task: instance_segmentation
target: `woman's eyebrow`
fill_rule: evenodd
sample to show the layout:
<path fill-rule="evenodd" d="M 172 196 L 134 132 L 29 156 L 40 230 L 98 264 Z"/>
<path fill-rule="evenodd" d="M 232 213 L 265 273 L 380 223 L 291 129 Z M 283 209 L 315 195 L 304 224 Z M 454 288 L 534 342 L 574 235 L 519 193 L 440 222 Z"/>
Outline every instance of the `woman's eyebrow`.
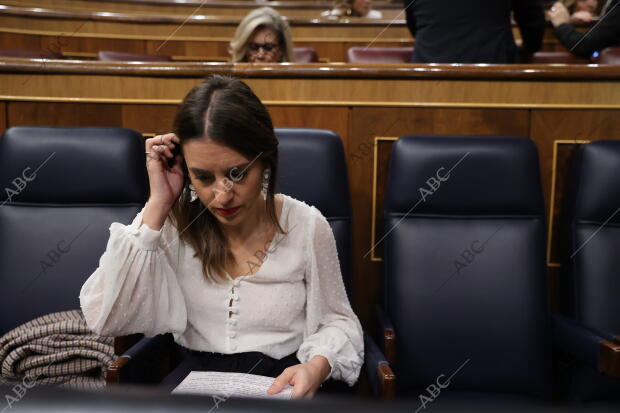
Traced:
<path fill-rule="evenodd" d="M 246 170 L 252 164 L 250 163 L 245 163 L 238 165 L 230 168 L 225 172 L 230 173 L 232 170 L 237 169 L 239 170 L 239 173 L 244 173 Z"/>
<path fill-rule="evenodd" d="M 238 172 L 243 173 L 250 165 L 250 163 L 246 162 L 247 163 L 240 164 L 229 168 L 223 171 L 224 172 L 228 173 L 234 170 L 235 169 L 239 169 L 240 171 Z M 196 174 L 212 174 L 212 172 L 208 170 L 203 169 L 194 167 L 191 167 L 190 170 Z"/>
<path fill-rule="evenodd" d="M 190 170 L 191 171 L 195 174 L 201 174 L 210 175 L 213 173 L 210 171 L 199 168 L 191 167 Z"/>

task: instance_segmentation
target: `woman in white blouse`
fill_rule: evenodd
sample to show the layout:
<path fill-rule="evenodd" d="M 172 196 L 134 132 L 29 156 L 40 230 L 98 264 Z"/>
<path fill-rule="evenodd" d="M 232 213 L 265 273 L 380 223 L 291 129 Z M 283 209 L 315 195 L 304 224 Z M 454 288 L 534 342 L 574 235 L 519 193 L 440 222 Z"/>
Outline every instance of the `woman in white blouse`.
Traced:
<path fill-rule="evenodd" d="M 146 139 L 147 167 L 150 183 L 150 198 L 130 225 L 111 224 L 108 244 L 96 270 L 83 285 L 80 295 L 81 306 L 89 327 L 99 334 L 111 336 L 144 333 L 147 337 L 170 331 L 187 357 L 168 378 L 169 385 L 181 381 L 190 370 L 234 371 L 277 377 L 267 393 L 276 394 L 287 385 L 293 385 L 293 398 L 312 397 L 324 381 L 330 379 L 344 381 L 351 387 L 357 380 L 363 360 L 363 342 L 361 326 L 350 305 L 343 285 L 334 237 L 328 222 L 316 208 L 274 191 L 278 162 L 277 141 L 267 109 L 244 82 L 228 77 L 214 76 L 192 89 L 185 98 L 175 118 L 174 133 Z"/>

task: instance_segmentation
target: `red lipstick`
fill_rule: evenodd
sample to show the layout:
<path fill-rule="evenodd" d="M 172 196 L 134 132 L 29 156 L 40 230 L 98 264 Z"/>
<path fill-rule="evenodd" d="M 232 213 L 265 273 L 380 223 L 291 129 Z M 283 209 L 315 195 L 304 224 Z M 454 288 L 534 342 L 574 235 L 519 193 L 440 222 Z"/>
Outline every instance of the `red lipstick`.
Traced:
<path fill-rule="evenodd" d="M 239 211 L 240 209 L 240 207 L 235 207 L 233 208 L 216 208 L 217 213 L 223 216 L 229 216 L 233 215 Z"/>

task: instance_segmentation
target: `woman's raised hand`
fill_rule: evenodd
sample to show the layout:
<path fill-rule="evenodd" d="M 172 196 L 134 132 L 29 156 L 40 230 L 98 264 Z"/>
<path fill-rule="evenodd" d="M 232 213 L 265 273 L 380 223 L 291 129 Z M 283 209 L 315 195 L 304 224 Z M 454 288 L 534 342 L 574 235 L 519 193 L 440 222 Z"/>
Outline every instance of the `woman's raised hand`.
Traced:
<path fill-rule="evenodd" d="M 176 157 L 172 152 L 180 143 L 180 139 L 173 133 L 170 133 L 162 135 L 158 135 L 152 138 L 146 139 L 145 146 L 147 161 L 147 168 L 150 186 L 150 195 L 149 202 L 157 204 L 157 205 L 170 208 L 180 195 L 183 187 L 184 179 L 181 163 L 182 156 L 178 150 Z M 175 158 L 172 167 L 168 168 L 168 159 Z"/>

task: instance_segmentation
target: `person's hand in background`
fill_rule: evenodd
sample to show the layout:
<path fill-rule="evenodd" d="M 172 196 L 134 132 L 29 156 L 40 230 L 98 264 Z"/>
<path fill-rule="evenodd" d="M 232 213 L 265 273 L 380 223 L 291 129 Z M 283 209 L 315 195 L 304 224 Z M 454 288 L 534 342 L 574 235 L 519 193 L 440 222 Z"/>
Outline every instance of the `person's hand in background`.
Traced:
<path fill-rule="evenodd" d="M 570 23 L 570 14 L 568 10 L 564 5 L 564 4 L 559 1 L 553 4 L 553 5 L 546 13 L 553 26 L 556 27 L 562 24 L 566 23 Z"/>
<path fill-rule="evenodd" d="M 578 11 L 574 13 L 570 16 L 570 22 L 578 24 L 583 23 L 590 23 L 594 19 L 594 15 L 588 11 L 587 11 L 581 10 L 583 11 Z"/>

